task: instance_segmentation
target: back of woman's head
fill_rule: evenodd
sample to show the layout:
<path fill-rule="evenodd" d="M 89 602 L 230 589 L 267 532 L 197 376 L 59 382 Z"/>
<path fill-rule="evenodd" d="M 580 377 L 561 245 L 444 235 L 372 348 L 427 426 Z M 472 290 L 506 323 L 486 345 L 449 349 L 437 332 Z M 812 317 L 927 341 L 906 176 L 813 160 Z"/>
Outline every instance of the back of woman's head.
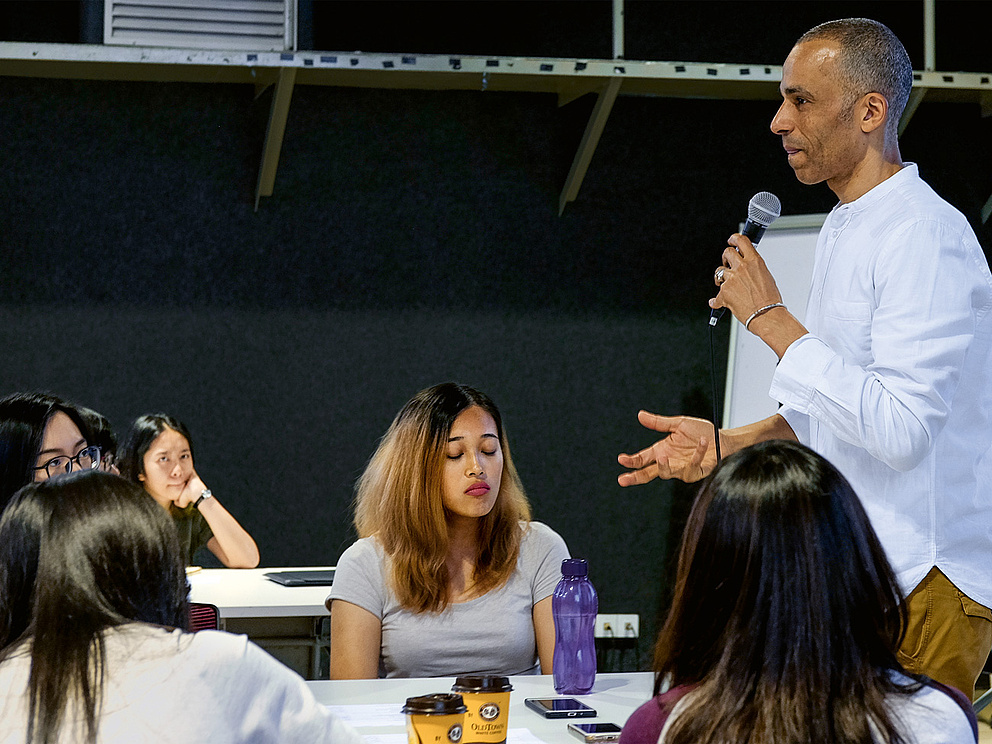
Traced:
<path fill-rule="evenodd" d="M 2 576 L 12 584 L 0 584 L 0 604 L 11 598 L 30 596 L 33 616 L 31 631 L 36 635 L 53 629 L 86 625 L 96 629 L 137 621 L 179 626 L 185 624 L 186 581 L 173 525 L 166 514 L 139 488 L 117 476 L 92 469 L 30 484 L 19 491 L 0 520 L 0 541 L 4 563 Z M 24 588 L 17 592 L 9 591 L 19 576 Z M 64 622 L 71 615 L 73 623 Z"/>
<path fill-rule="evenodd" d="M 182 435 L 188 443 L 191 456 L 195 462 L 193 455 L 193 442 L 187 427 L 178 419 L 163 413 L 141 415 L 133 421 L 119 450 L 118 465 L 121 476 L 134 483 L 139 483 L 138 476 L 144 474 L 144 457 L 157 437 L 168 428 Z"/>
<path fill-rule="evenodd" d="M 892 670 L 900 669 L 894 653 L 904 628 L 902 597 L 898 584 L 858 497 L 843 476 L 826 460 L 797 442 L 777 441 L 761 443 L 727 457 L 703 483 L 692 509 L 683 538 L 673 604 L 656 646 L 656 690 L 665 678 L 676 685 L 700 683 L 700 692 L 716 710 L 739 708 L 739 701 L 750 701 L 757 719 L 737 724 L 760 727 L 782 741 L 795 740 L 762 717 L 784 705 L 808 712 L 838 689 L 860 697 L 862 723 L 867 720 L 864 707 L 872 708 L 870 715 L 884 717 L 884 710 L 876 710 Z M 834 726 L 829 710 L 821 710 L 822 726 Z M 836 741 L 848 741 L 831 729 Z"/>
<path fill-rule="evenodd" d="M 24 635 L 31 621 L 33 594 L 36 582 L 41 537 L 50 515 L 51 502 L 30 498 L 21 498 L 19 494 L 10 501 L 0 517 L 0 651 L 18 640 Z"/>
<path fill-rule="evenodd" d="M 2 508 L 18 489 L 32 481 L 37 457 L 41 447 L 46 424 L 53 414 L 59 411 L 66 413 L 80 430 L 84 437 L 88 437 L 89 429 L 79 414 L 76 406 L 61 398 L 47 393 L 32 392 L 28 393 L 15 393 L 0 399 L 0 508 Z"/>
<path fill-rule="evenodd" d="M 900 594 L 894 575 L 860 501 L 844 477 L 830 463 L 801 444 L 777 440 L 756 445 L 727 457 L 702 485 L 686 526 L 678 573 L 678 591 L 673 609 L 682 619 L 681 633 L 692 639 L 692 651 L 708 648 L 706 657 L 678 667 L 678 677 L 706 674 L 699 661 L 709 668 L 728 655 L 741 659 L 741 638 L 750 638 L 746 646 L 767 672 L 783 671 L 797 652 L 803 653 L 807 665 L 818 655 L 827 666 L 841 654 L 868 654 L 876 665 L 889 664 L 900 633 Z"/>
<path fill-rule="evenodd" d="M 0 521 L 0 544 L 4 544 L 0 591 L 0 618 L 8 618 L 4 654 L 11 652 L 18 637 L 30 641 L 31 669 L 28 691 L 29 707 L 29 741 L 54 742 L 72 700 L 81 705 L 90 742 L 95 740 L 105 665 L 104 630 L 136 621 L 183 628 L 188 622 L 187 586 L 174 527 L 165 512 L 138 487 L 113 474 L 90 469 L 30 484 L 19 491 Z"/>

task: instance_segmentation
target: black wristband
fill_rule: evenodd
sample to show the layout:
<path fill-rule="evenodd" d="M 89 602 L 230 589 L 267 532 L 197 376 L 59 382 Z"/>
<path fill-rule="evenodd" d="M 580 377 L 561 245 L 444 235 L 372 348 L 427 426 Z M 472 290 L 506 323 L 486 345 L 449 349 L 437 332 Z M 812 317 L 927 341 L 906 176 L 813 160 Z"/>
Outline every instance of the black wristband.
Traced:
<path fill-rule="evenodd" d="M 212 492 L 208 489 L 204 489 L 201 493 L 198 499 L 194 502 L 193 506 L 198 509 L 202 501 L 212 497 Z"/>

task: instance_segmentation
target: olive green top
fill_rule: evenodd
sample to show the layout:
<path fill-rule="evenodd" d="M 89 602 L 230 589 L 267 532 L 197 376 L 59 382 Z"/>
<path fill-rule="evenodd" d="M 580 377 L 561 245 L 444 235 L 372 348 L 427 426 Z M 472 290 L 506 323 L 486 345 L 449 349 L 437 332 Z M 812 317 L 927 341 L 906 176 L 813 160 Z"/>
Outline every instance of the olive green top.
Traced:
<path fill-rule="evenodd" d="M 204 518 L 194 506 L 190 504 L 182 510 L 172 505 L 169 511 L 177 527 L 180 551 L 185 565 L 193 565 L 193 560 L 200 549 L 205 547 L 207 543 L 213 536 L 212 530 Z"/>

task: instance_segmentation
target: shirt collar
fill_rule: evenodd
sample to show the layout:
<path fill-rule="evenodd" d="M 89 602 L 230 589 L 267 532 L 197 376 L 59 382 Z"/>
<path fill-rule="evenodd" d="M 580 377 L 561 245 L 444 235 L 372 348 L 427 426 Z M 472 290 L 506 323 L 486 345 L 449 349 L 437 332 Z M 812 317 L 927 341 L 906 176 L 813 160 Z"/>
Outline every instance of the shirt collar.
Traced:
<path fill-rule="evenodd" d="M 843 215 L 852 215 L 870 208 L 909 181 L 919 179 L 917 163 L 906 162 L 900 170 L 874 187 L 857 199 L 845 204 L 838 203 L 834 208 L 835 213 Z"/>

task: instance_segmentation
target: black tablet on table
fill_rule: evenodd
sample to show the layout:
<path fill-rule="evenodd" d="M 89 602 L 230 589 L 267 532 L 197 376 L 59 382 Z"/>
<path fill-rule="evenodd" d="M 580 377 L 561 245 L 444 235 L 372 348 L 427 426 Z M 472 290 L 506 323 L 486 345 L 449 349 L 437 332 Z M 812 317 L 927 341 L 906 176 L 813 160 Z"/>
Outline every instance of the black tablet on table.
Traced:
<path fill-rule="evenodd" d="M 270 572 L 263 574 L 266 578 L 285 586 L 329 586 L 333 584 L 334 569 L 324 569 L 322 570 L 307 570 Z"/>

